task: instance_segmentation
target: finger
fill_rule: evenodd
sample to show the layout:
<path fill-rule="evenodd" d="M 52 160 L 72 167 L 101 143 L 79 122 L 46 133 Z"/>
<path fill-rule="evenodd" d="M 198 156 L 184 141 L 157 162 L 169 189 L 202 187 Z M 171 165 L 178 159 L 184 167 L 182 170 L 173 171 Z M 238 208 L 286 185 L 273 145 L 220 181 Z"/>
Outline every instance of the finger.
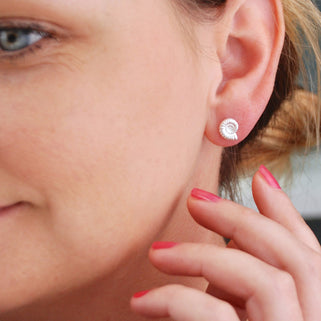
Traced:
<path fill-rule="evenodd" d="M 232 306 L 225 302 L 217 299 L 209 295 L 198 290 L 182 286 L 183 285 L 169 285 L 147 292 L 139 293 L 132 298 L 131 302 L 131 306 L 134 311 L 146 317 L 155 318 L 170 318 L 176 321 L 240 321 Z"/>
<path fill-rule="evenodd" d="M 320 252 L 321 250 L 319 242 L 300 214 L 295 208 L 286 194 L 282 192 L 271 173 L 263 166 L 261 166 L 258 172 L 254 175 L 252 184 L 253 196 L 256 204 L 261 214 L 268 217 L 284 226 L 297 238 L 315 250 Z M 272 186 L 267 183 L 271 182 Z"/>
<path fill-rule="evenodd" d="M 268 263 L 280 268 L 287 267 L 291 269 L 301 269 L 305 267 L 302 263 L 308 258 L 304 255 L 307 251 L 311 254 L 312 250 L 295 238 L 289 231 L 279 224 L 257 213 L 253 210 L 244 207 L 235 203 L 221 199 L 214 202 L 201 200 L 194 198 L 189 198 L 188 205 L 191 214 L 198 223 L 209 229 L 222 235 L 234 241 L 235 246 L 242 250 L 246 251 Z M 292 255 L 295 253 L 300 253 L 300 255 Z"/>
<path fill-rule="evenodd" d="M 168 248 L 162 247 L 158 244 L 154 245 L 150 252 L 150 260 L 158 269 L 169 274 L 204 277 L 217 288 L 225 292 L 242 299 L 245 303 L 250 320 L 279 321 L 283 320 L 302 321 L 302 316 L 294 282 L 290 275 L 271 266 L 248 254 L 238 250 L 222 248 L 208 244 L 191 244 L 181 244 Z"/>
<path fill-rule="evenodd" d="M 232 305 L 241 321 L 245 321 L 248 320 L 247 315 L 246 308 L 244 303 L 241 299 L 234 296 L 220 289 L 219 289 L 212 284 L 209 284 L 208 289 L 207 287 L 206 293 L 207 293 L 223 301 L 227 302 Z"/>
<path fill-rule="evenodd" d="M 202 225 L 234 241 L 237 247 L 246 252 L 278 268 L 286 271 L 294 278 L 298 292 L 301 305 L 304 310 L 305 315 L 316 315 L 320 313 L 321 299 L 321 254 L 312 249 L 295 237 L 290 231 L 280 224 L 251 210 L 232 202 L 208 196 L 216 201 L 206 201 L 194 198 L 189 198 L 188 204 L 190 212 L 196 221 Z"/>
<path fill-rule="evenodd" d="M 224 301 L 228 302 L 233 306 L 239 317 L 241 321 L 246 321 L 247 319 L 247 314 L 245 309 L 244 302 L 240 299 L 218 288 L 211 284 L 209 284 L 209 285 L 206 292 Z M 238 250 L 238 248 L 234 242 L 233 240 L 232 240 L 228 242 L 226 246 L 227 248 L 236 249 Z"/>
<path fill-rule="evenodd" d="M 241 320 L 247 320 L 245 308 L 243 300 L 228 293 L 218 288 L 212 284 L 209 284 L 209 285 L 206 292 L 220 299 L 230 303 L 233 306 Z M 226 246 L 227 248 L 239 250 L 233 240 L 232 240 L 228 242 Z"/>

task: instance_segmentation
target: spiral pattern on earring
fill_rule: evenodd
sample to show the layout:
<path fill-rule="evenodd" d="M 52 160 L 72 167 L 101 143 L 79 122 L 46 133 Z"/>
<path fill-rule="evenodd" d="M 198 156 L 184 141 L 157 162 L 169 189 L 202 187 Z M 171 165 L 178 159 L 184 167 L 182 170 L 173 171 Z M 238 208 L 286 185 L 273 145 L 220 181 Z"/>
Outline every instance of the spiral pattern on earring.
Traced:
<path fill-rule="evenodd" d="M 221 135 L 224 139 L 231 140 L 238 140 L 238 137 L 237 132 L 239 128 L 239 124 L 233 119 L 230 118 L 225 120 L 220 124 L 220 126 L 219 130 Z"/>

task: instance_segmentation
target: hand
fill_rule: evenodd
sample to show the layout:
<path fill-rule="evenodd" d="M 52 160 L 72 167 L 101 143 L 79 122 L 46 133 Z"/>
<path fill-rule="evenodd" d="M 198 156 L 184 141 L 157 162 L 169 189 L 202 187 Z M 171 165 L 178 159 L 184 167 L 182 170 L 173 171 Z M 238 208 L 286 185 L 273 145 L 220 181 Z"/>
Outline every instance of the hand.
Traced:
<path fill-rule="evenodd" d="M 150 261 L 160 270 L 171 275 L 202 276 L 210 283 L 206 293 L 179 285 L 170 285 L 137 294 L 131 301 L 133 310 L 147 317 L 159 318 L 168 317 L 176 321 L 242 321 L 248 319 L 252 321 L 319 321 L 321 314 L 321 250 L 318 241 L 270 173 L 262 166 L 253 179 L 253 197 L 261 214 L 230 201 L 220 199 L 212 194 L 195 189 L 188 201 L 189 212 L 199 224 L 231 240 L 226 248 L 208 244 L 186 243 L 182 244 L 168 243 L 155 243 L 150 251 Z"/>

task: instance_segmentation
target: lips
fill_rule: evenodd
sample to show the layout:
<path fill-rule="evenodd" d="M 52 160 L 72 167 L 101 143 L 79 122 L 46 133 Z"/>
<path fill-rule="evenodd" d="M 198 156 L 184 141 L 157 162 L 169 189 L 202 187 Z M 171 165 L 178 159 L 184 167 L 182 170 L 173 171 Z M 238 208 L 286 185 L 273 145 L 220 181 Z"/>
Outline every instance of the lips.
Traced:
<path fill-rule="evenodd" d="M 0 216 L 7 214 L 8 214 L 13 211 L 19 208 L 25 204 L 26 203 L 22 201 L 20 202 L 14 203 L 10 205 L 0 206 Z"/>

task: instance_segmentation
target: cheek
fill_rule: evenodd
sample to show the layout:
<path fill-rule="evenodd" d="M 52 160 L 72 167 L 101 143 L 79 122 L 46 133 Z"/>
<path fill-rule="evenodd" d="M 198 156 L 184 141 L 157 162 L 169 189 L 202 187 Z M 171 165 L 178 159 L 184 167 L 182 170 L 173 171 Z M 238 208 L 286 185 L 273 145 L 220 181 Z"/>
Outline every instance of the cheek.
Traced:
<path fill-rule="evenodd" d="M 109 237 L 118 239 L 126 235 L 124 246 L 140 239 L 156 233 L 167 219 L 174 202 L 182 190 L 191 174 L 201 140 L 203 119 L 196 114 L 193 94 L 186 95 L 187 92 L 192 93 L 190 81 L 183 83 L 180 79 L 188 79 L 188 72 L 180 77 L 165 69 L 159 54 L 159 65 L 152 64 L 146 68 L 146 60 L 132 60 L 132 64 L 107 77 L 103 75 L 105 82 L 97 81 L 97 72 L 90 77 L 92 86 L 81 87 L 69 96 L 78 98 L 77 104 L 72 97 L 66 106 L 73 106 L 69 118 L 64 118 L 65 126 L 60 126 L 47 143 L 42 146 L 43 152 L 41 158 L 46 158 L 43 164 L 50 164 L 49 168 L 51 172 L 48 177 L 54 176 L 54 182 L 44 182 L 43 190 L 47 191 L 55 214 L 56 226 L 66 226 L 67 221 L 74 223 L 69 233 L 61 233 L 73 246 L 77 244 L 82 251 L 91 244 L 84 244 L 84 232 L 88 233 L 87 239 L 110 242 Z M 68 209 L 75 209 L 82 214 L 76 216 Z M 170 87 L 167 79 L 172 78 Z M 98 234 L 97 225 L 102 229 Z M 88 248 L 88 253 L 92 253 L 92 248 Z M 42 171 L 48 171 L 47 165 Z M 127 78 L 123 77 L 127 70 Z"/>
<path fill-rule="evenodd" d="M 70 114 L 70 120 L 66 120 L 66 127 L 60 130 L 61 139 L 66 135 L 65 143 L 70 149 L 70 153 L 62 152 L 65 174 L 69 177 L 66 181 L 72 192 L 68 200 L 74 200 L 70 207 L 74 208 L 80 197 L 83 202 L 94 203 L 97 210 L 94 215 L 102 222 L 101 226 L 107 229 L 116 226 L 122 229 L 114 229 L 112 234 L 105 231 L 97 235 L 97 240 L 118 235 L 132 237 L 132 241 L 141 239 L 142 235 L 155 234 L 167 219 L 174 202 L 191 174 L 203 133 L 205 118 L 205 112 L 195 108 L 200 103 L 201 89 L 191 57 L 187 56 L 185 47 L 178 45 L 172 54 L 168 49 L 173 43 L 178 43 L 178 39 L 172 39 L 168 36 L 158 37 L 157 59 L 152 45 L 154 35 L 146 35 L 144 40 L 140 33 L 140 39 L 123 40 L 126 44 L 119 43 L 118 50 L 105 52 L 95 56 L 97 62 L 91 64 L 85 72 L 86 78 L 79 77 L 79 88 L 71 87 L 70 100 L 67 104 Z M 77 218 L 78 222 L 91 227 L 94 234 L 97 223 L 86 206 L 86 213 Z M 61 215 L 63 220 L 72 219 L 71 215 Z M 77 164 L 69 164 L 65 161 L 74 160 Z M 59 198 L 65 197 L 65 190 L 63 195 L 59 194 Z M 148 231 L 141 230 L 148 225 Z M 58 198 L 54 204 L 60 204 Z M 83 231 L 81 224 L 78 231 Z M 64 100 L 68 100 L 68 96 L 64 96 Z M 55 212 L 61 213 L 61 208 Z M 78 180 L 75 185 L 75 176 Z M 154 225 L 154 230 L 149 228 Z M 138 238 L 138 230 L 141 234 Z"/>
<path fill-rule="evenodd" d="M 66 77 L 64 89 L 60 91 L 39 90 L 34 99 L 42 106 L 47 105 L 45 109 L 35 108 L 34 102 L 30 105 L 17 102 L 10 105 L 15 112 L 5 132 L 10 133 L 11 144 L 2 150 L 2 164 L 6 171 L 17 178 L 24 187 L 33 191 L 39 201 L 34 209 L 22 220 L 17 221 L 14 227 L 16 237 L 7 237 L 6 250 L 9 265 L 20 267 L 20 261 L 33 262 L 33 266 L 26 267 L 27 273 L 19 268 L 19 273 L 28 275 L 36 273 L 39 279 L 47 279 L 45 291 L 83 282 L 99 275 L 110 273 L 127 260 L 128 256 L 150 241 L 170 217 L 172 208 L 191 175 L 202 135 L 202 120 L 196 117 L 192 95 L 179 95 L 173 90 L 168 90 L 168 84 L 154 77 L 153 68 L 140 77 L 149 77 L 149 81 L 139 81 L 134 77 L 128 77 L 123 86 L 126 90 L 126 95 L 121 95 L 117 87 L 104 85 L 89 73 L 92 85 L 88 86 L 88 73 L 84 82 L 79 76 L 77 84 Z M 41 290 L 38 286 L 35 293 L 30 293 L 30 297 L 41 295 Z M 15 300 L 22 289 L 17 286 L 14 296 Z M 183 85 L 176 79 L 172 84 L 178 88 Z M 6 288 L 10 286 L 10 276 L 5 284 L 1 283 Z M 116 80 L 122 76 L 115 74 L 112 79 Z M 78 277 L 70 279 L 76 270 Z M 195 130 L 191 132 L 192 125 Z"/>

